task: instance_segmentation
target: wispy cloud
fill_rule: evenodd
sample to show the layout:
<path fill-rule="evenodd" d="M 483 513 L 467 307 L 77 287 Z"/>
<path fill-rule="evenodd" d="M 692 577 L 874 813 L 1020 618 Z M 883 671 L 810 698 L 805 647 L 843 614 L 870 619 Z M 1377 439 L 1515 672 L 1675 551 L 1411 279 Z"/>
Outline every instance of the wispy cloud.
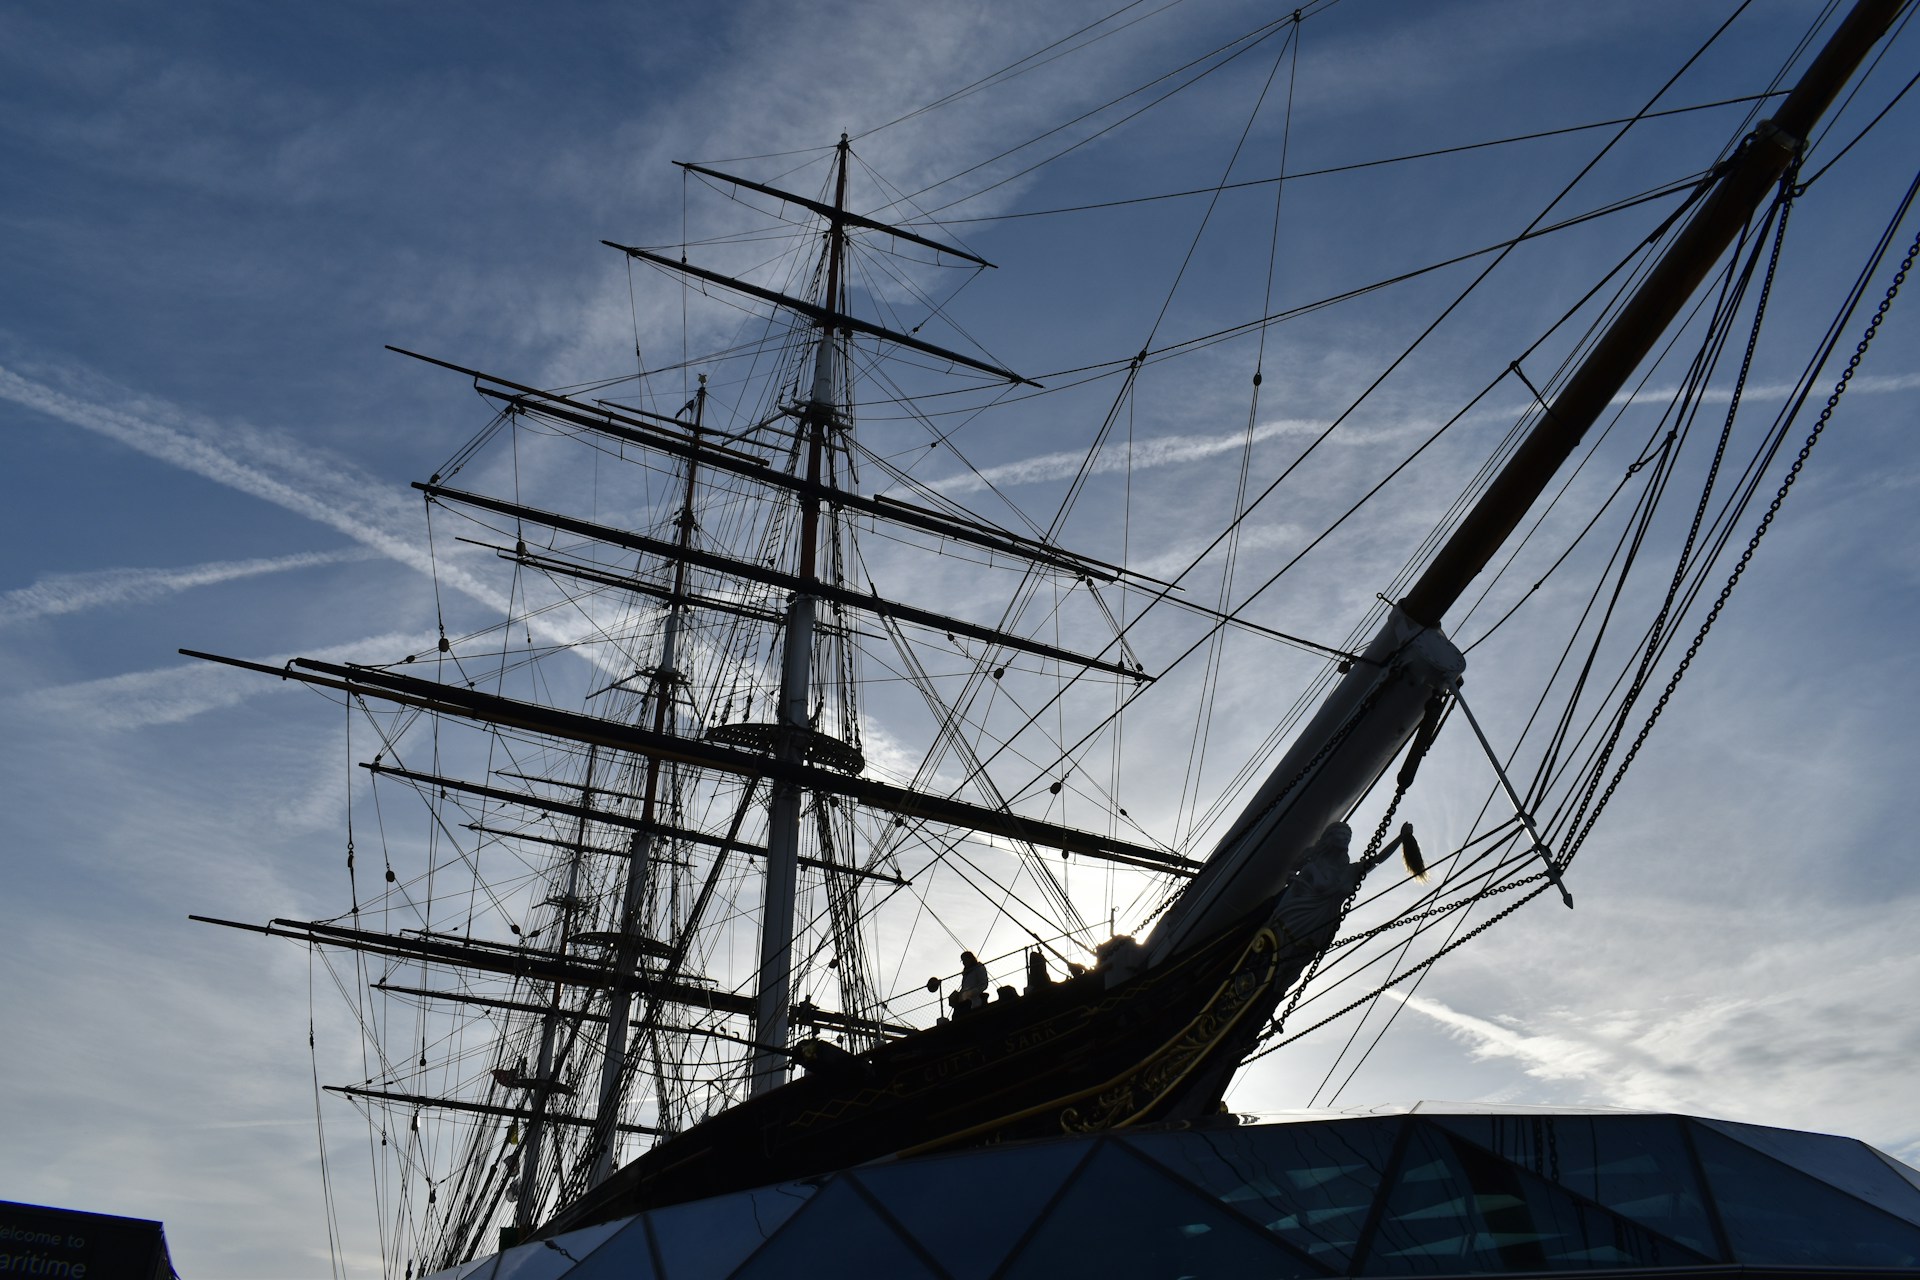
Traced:
<path fill-rule="evenodd" d="M 1657 972 L 1605 968 L 1590 984 L 1568 977 L 1554 984 L 1551 1007 L 1526 1001 L 1511 1016 L 1479 1017 L 1431 995 L 1386 993 L 1469 1048 L 1476 1061 L 1506 1061 L 1534 1082 L 1529 1098 L 1720 1115 L 1772 1124 L 1848 1127 L 1895 1149 L 1910 1149 L 1920 1138 L 1911 1121 L 1889 1115 L 1877 1082 L 1903 1077 L 1920 1046 L 1920 1029 L 1886 1011 L 1903 1007 L 1920 966 L 1907 946 L 1903 928 L 1872 908 L 1796 904 L 1729 906 L 1692 941 L 1673 929 L 1686 915 L 1672 906 L 1648 903 L 1607 950 L 1663 955 Z M 1739 945 L 1757 936 L 1771 940 L 1767 951 Z"/>
<path fill-rule="evenodd" d="M 112 439 L 149 456 L 303 516 L 348 536 L 368 551 L 414 569 L 502 616 L 512 608 L 508 596 L 445 553 L 436 556 L 414 532 L 420 516 L 412 500 L 341 456 L 303 446 L 285 434 L 249 425 L 218 422 L 108 384 L 77 365 L 56 370 L 43 382 L 0 365 L 0 398 Z M 556 620 L 539 613 L 526 618 L 526 626 L 540 638 L 564 647 L 575 643 L 591 628 L 568 615 Z M 593 647 L 577 650 L 590 662 L 601 662 L 599 651 Z M 51 385 L 53 380 L 77 389 Z"/>
<path fill-rule="evenodd" d="M 284 435 L 251 426 L 221 423 L 105 385 L 81 368 L 64 368 L 54 376 L 77 390 L 68 390 L 0 366 L 0 397 L 58 420 L 103 435 L 149 456 L 316 521 L 393 560 L 420 571 L 492 608 L 505 609 L 507 599 L 490 585 L 443 558 L 437 566 L 426 548 L 404 530 L 412 524 L 411 503 L 345 459 L 302 447 Z"/>
<path fill-rule="evenodd" d="M 1242 448 L 1247 442 L 1247 432 L 1239 429 L 1216 434 L 1172 434 L 1135 442 L 1130 449 L 1107 448 L 1090 470 L 1096 475 L 1143 471 L 1207 459 Z M 948 495 L 976 492 L 989 488 L 1063 480 L 1077 475 L 1086 458 L 1084 452 L 1057 451 L 1031 456 L 970 473 L 954 475 L 930 482 L 928 488 Z M 1253 431 L 1254 444 L 1285 437 L 1309 437 L 1325 429 L 1324 420 L 1282 419 L 1259 424 Z M 1851 394 L 1892 394 L 1920 389 L 1920 373 L 1912 374 L 1856 377 L 1850 385 Z M 1676 387 L 1621 391 L 1611 403 L 1663 404 L 1679 392 Z M 1782 401 L 1797 389 L 1791 384 L 1749 385 L 1742 397 L 1749 402 Z M 1518 418 L 1527 411 L 1524 405 L 1485 408 L 1466 415 L 1461 421 Z M 1701 394 L 1702 403 L 1727 403 L 1731 391 L 1718 387 Z M 1366 432 L 1368 444 L 1378 439 L 1378 432 Z M 1344 438 L 1352 441 L 1362 433 L 1350 430 Z"/>
<path fill-rule="evenodd" d="M 13 699 L 16 709 L 66 725 L 110 731 L 180 722 L 216 709 L 235 705 L 256 694 L 282 686 L 264 678 L 240 678 L 231 670 L 208 662 L 183 662 L 179 664 L 30 691 Z M 302 655 L 327 662 L 413 654 L 433 646 L 434 635 L 388 633 Z M 270 667 L 285 664 L 292 654 L 255 660 Z"/>
<path fill-rule="evenodd" d="M 29 586 L 0 594 L 0 627 L 97 608 L 147 603 L 190 589 L 266 575 L 369 559 L 378 554 L 373 548 L 356 548 L 235 561 L 222 561 L 169 569 L 122 568 L 75 574 L 48 575 Z"/>
<path fill-rule="evenodd" d="M 1275 525 L 1254 525 L 1243 530 L 1238 544 L 1241 555 L 1253 554 L 1300 545 L 1308 535 L 1303 526 L 1288 523 Z M 1212 540 L 1189 539 L 1148 559 L 1135 561 L 1130 567 L 1150 577 L 1168 579 L 1187 569 Z M 1186 584 L 1202 592 L 1212 585 L 1204 579 L 1196 579 Z"/>
<path fill-rule="evenodd" d="M 1456 1038 L 1470 1045 L 1474 1056 L 1483 1059 L 1502 1058 L 1511 1060 L 1530 1076 L 1544 1080 L 1620 1085 L 1629 1058 L 1641 1058 L 1645 1055 L 1630 1053 L 1624 1045 L 1564 1031 L 1532 1032 L 1465 1013 L 1432 998 L 1388 990 L 1383 995 L 1436 1022 Z M 1664 1110 L 1676 1104 L 1674 1094 L 1653 1075 L 1627 1086 L 1638 1104 Z"/>

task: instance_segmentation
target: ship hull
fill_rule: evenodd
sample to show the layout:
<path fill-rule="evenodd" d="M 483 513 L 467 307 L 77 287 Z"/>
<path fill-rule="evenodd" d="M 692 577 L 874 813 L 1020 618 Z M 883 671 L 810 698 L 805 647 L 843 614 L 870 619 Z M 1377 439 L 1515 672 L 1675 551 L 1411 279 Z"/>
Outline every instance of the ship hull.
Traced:
<path fill-rule="evenodd" d="M 1280 996 L 1275 974 L 1296 971 L 1262 909 L 1201 948 L 1113 985 L 1098 971 L 1007 999 L 822 1068 L 661 1142 L 545 1225 L 545 1235 L 680 1202 L 836 1170 L 880 1158 L 1199 1116 L 1219 1109 L 1219 1090 Z"/>

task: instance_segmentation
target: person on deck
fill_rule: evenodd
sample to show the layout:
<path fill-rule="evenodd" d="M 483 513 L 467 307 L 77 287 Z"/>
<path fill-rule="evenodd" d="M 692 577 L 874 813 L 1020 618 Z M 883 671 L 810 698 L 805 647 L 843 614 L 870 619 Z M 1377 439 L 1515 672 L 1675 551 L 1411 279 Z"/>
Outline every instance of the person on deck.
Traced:
<path fill-rule="evenodd" d="M 986 1006 L 989 987 L 989 977 L 984 966 L 970 950 L 961 955 L 962 968 L 959 992 L 960 1002 L 955 1008 L 960 1011 L 968 1011 Z"/>
<path fill-rule="evenodd" d="M 1108 987 L 1132 978 L 1145 968 L 1147 955 L 1145 948 L 1130 935 L 1117 935 L 1095 947 L 1096 970 L 1106 975 Z"/>
<path fill-rule="evenodd" d="M 1051 985 L 1052 982 L 1043 953 L 1037 948 L 1028 952 L 1027 977 L 1027 993 L 1032 994 Z"/>

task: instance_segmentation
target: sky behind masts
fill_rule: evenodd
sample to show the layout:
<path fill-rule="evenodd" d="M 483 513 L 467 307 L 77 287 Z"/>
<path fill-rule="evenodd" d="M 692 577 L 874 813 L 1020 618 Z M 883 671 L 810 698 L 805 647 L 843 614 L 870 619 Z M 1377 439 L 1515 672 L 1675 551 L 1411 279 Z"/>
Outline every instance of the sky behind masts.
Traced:
<path fill-rule="evenodd" d="M 348 762 L 338 716 L 318 700 L 176 657 L 180 645 L 271 661 L 423 647 L 433 636 L 415 479 L 424 479 L 485 420 L 459 379 L 383 352 L 386 341 L 548 386 L 629 370 L 637 319 L 651 364 L 675 363 L 680 293 L 598 243 L 675 244 L 683 214 L 736 217 L 668 164 L 813 148 L 811 155 L 732 162 L 767 181 L 851 132 L 863 164 L 905 192 L 967 167 L 1272 16 L 1249 5 L 1187 2 L 1070 58 L 877 133 L 868 132 L 1102 15 L 1102 5 L 569 6 L 74 6 L 29 0 L 0 12 L 0 160 L 11 177 L 0 203 L 11 251 L 0 260 L 0 422 L 7 477 L 0 598 L 6 858 L 0 1196 L 166 1221 L 177 1266 L 190 1277 L 313 1276 L 328 1267 L 305 1042 L 310 981 L 322 1051 L 345 1061 L 353 1039 L 328 979 L 297 950 L 187 924 L 188 911 L 248 920 L 336 911 Z M 1920 1042 L 1910 924 L 1920 881 L 1904 798 L 1920 762 L 1911 728 L 1917 466 L 1907 429 L 1920 387 L 1919 301 L 1902 299 L 1770 541 L 1595 841 L 1572 870 L 1576 912 L 1542 899 L 1423 982 L 1337 1104 L 1436 1099 L 1666 1108 L 1854 1134 L 1912 1161 L 1920 1141 L 1904 1092 Z M 1343 2 L 1304 26 L 1288 163 L 1315 168 L 1631 114 L 1733 5 Z M 1035 376 L 1136 352 L 1200 216 L 1190 199 L 1060 218 L 952 224 L 967 246 L 1000 265 L 966 287 L 953 314 L 994 358 Z M 1511 235 L 1598 148 L 1598 133 L 1307 181 L 1287 189 L 1276 298 L 1291 306 Z M 1495 374 L 1659 214 L 1532 248 L 1357 417 L 1307 484 L 1350 497 Z M 1148 371 L 1131 415 L 1138 490 L 1124 550 L 1148 573 L 1173 572 L 1212 529 L 1247 419 L 1251 345 L 1241 341 Z M 1271 45 L 1092 147 L 946 212 L 964 219 L 1203 186 L 1215 180 L 1272 59 Z M 1257 489 L 1465 282 L 1461 273 L 1272 330 L 1257 431 Z M 1910 174 L 1915 105 L 1907 100 L 1806 198 L 1778 306 L 1818 323 Z M 1271 625 L 1338 640 L 1451 495 L 1408 487 L 1257 616 Z M 1094 388 L 955 443 L 1043 524 L 1112 390 Z M 1270 194 L 1230 196 L 1159 337 L 1196 335 L 1259 315 Z M 1738 108 L 1660 122 L 1568 212 L 1702 168 L 1738 120 Z M 1816 6 L 1757 2 L 1679 102 L 1754 92 Z M 1246 652 L 1209 756 L 1230 771 L 1294 695 Z M 1229 1099 L 1248 1111 L 1307 1105 L 1345 1032 L 1250 1070 Z M 1310 491 L 1269 508 L 1242 547 L 1251 583 L 1338 509 Z M 1418 811 L 1424 830 L 1461 835 L 1489 781 L 1464 754 Z M 1841 116 L 1835 138 L 1851 137 L 1920 63 L 1908 32 Z M 1119 476 L 1104 473 L 1068 531 L 1089 553 L 1117 558 Z M 1509 741 L 1525 708 L 1496 678 L 1522 654 L 1474 668 L 1475 712 Z M 1236 176 L 1277 170 L 1277 115 L 1267 113 Z M 464 610 L 499 606 L 494 586 L 442 575 Z M 1001 519 L 964 470 L 919 472 Z M 1769 404 L 1798 366 L 1759 370 L 1751 397 Z M 1460 480 L 1477 457 L 1464 445 L 1439 473 Z M 1494 399 L 1508 422 L 1525 401 L 1510 384 Z M 1490 411 L 1475 438 L 1482 454 L 1504 426 Z"/>

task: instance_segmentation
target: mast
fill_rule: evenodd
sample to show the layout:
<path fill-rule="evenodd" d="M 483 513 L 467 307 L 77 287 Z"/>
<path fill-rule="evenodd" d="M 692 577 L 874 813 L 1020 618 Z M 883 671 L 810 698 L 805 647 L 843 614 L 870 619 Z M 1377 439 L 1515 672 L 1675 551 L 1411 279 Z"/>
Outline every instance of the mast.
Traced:
<path fill-rule="evenodd" d="M 1306 850 L 1329 824 L 1347 817 L 1414 734 L 1433 695 L 1451 693 L 1465 669 L 1465 658 L 1439 629 L 1444 614 L 1511 534 L 1598 417 L 1805 146 L 1815 124 L 1894 20 L 1907 0 L 1858 0 L 1772 119 L 1762 122 L 1711 179 L 1712 188 L 1521 445 L 1369 644 L 1286 752 L 1149 939 L 1150 960 L 1156 964 L 1207 938 L 1282 890 Z"/>
<path fill-rule="evenodd" d="M 554 1078 L 557 1068 L 554 1058 L 555 1041 L 561 1019 L 564 984 L 554 982 L 548 1007 L 542 1015 L 539 1048 L 529 1101 L 530 1110 L 521 1149 L 520 1184 L 515 1202 L 515 1230 L 523 1234 L 541 1218 L 537 1192 L 547 1106 L 554 1092 Z M 587 823 L 584 815 L 578 822 L 560 899 L 561 927 L 556 954 L 566 956 L 578 901 L 578 880 L 587 837 Z M 581 787 L 583 797 L 591 793 L 593 774 L 599 752 L 597 747 L 589 747 Z"/>
<path fill-rule="evenodd" d="M 652 853 L 660 835 L 657 825 L 662 759 L 651 755 L 645 762 L 641 815 L 642 828 L 632 833 L 617 926 L 616 971 L 629 977 L 637 970 L 642 953 L 642 909 Z M 588 1185 L 596 1185 L 612 1173 L 616 1126 L 623 1093 L 627 1039 L 633 1000 L 630 993 L 616 992 L 611 1002 L 599 1084 L 595 1126 L 596 1145 Z M 654 733 L 666 734 L 678 686 L 685 681 L 677 667 L 679 633 L 684 621 L 688 560 L 677 557 L 660 650 L 651 681 Z M 693 404 L 692 439 L 696 447 L 687 457 L 681 508 L 676 517 L 676 542 L 683 552 L 690 547 L 695 526 L 694 505 L 700 442 L 707 394 L 706 375 L 701 374 Z M 664 1097 L 656 1105 L 664 1109 Z"/>
<path fill-rule="evenodd" d="M 837 334 L 830 317 L 819 321 L 811 394 L 800 415 L 808 489 L 801 494 L 799 576 L 803 584 L 789 602 L 784 641 L 776 757 L 788 765 L 802 762 L 810 732 L 811 674 L 816 596 L 808 589 L 818 581 L 819 496 L 822 455 L 838 416 L 832 397 Z M 775 781 L 771 800 L 759 968 L 757 976 L 750 1091 L 754 1097 L 784 1083 L 789 1033 L 794 910 L 803 790 L 793 782 Z M 838 309 L 846 231 L 845 198 L 849 144 L 843 133 L 836 150 L 835 194 L 827 228 L 827 272 L 821 307 L 829 316 Z"/>

